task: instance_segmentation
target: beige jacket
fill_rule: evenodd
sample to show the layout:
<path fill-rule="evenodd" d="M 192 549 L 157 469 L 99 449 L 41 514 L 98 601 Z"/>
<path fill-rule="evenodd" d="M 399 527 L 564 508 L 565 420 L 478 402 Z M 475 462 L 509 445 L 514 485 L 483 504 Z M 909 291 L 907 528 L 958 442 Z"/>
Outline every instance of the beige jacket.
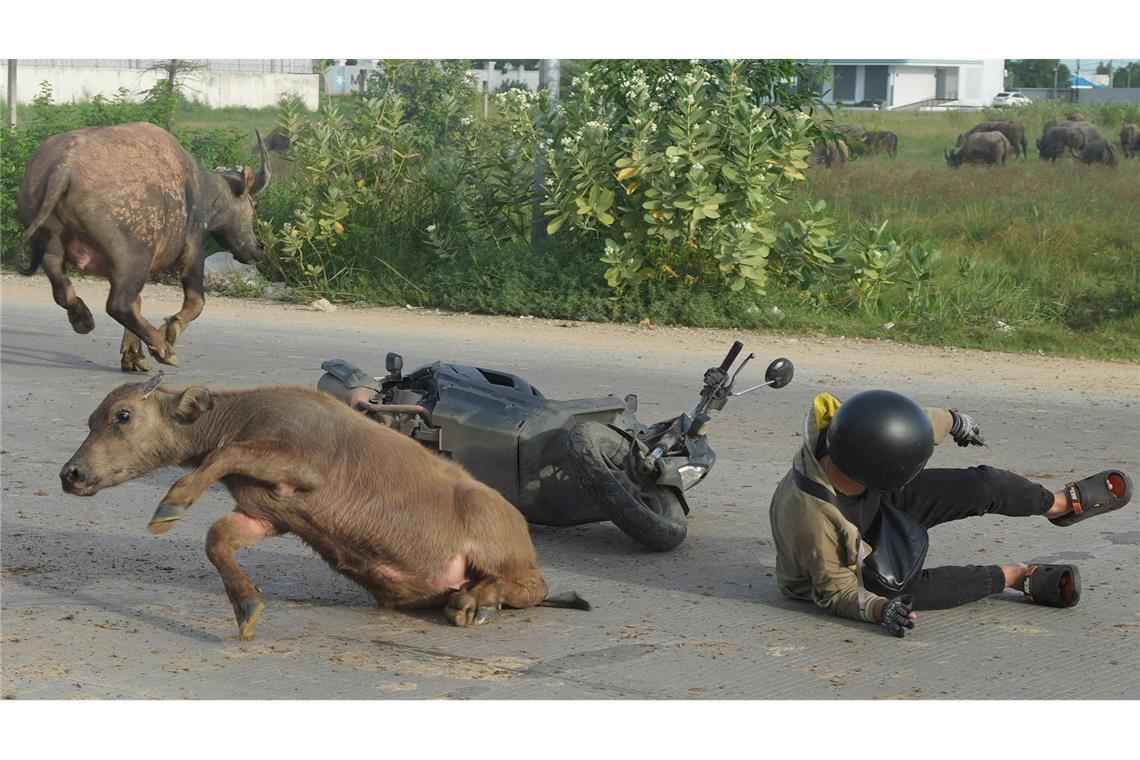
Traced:
<path fill-rule="evenodd" d="M 812 601 L 817 605 L 844 617 L 873 622 L 873 611 L 879 596 L 867 591 L 863 610 L 859 606 L 856 567 L 856 527 L 845 518 L 836 506 L 802 492 L 794 483 L 793 472 L 797 470 L 834 493 L 835 489 L 814 453 L 821 433 L 829 424 L 840 404 L 839 400 L 827 392 L 816 397 L 805 421 L 804 444 L 793 460 L 793 470 L 788 472 L 778 485 L 770 506 L 770 519 L 777 552 L 776 573 L 781 592 L 792 598 Z M 927 408 L 934 432 L 934 443 L 938 445 L 948 434 L 954 420 L 948 410 Z M 863 541 L 864 556 L 870 554 L 875 548 Z"/>

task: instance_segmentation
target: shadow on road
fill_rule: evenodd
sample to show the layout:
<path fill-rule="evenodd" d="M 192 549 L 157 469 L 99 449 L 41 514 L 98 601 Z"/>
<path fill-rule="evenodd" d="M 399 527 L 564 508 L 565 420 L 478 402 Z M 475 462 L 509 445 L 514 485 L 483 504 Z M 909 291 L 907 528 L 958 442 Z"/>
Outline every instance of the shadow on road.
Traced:
<path fill-rule="evenodd" d="M 206 557 L 201 541 L 164 538 L 148 541 L 149 536 L 136 538 L 79 531 L 53 530 L 6 521 L 3 534 L 3 582 L 56 596 L 61 596 L 73 603 L 98 608 L 178 635 L 209 642 L 230 641 L 230 635 L 220 637 L 200 630 L 193 619 L 175 619 L 119 601 L 132 585 L 173 587 L 195 593 L 216 594 L 224 610 L 229 608 L 219 575 Z M 298 555 L 251 548 L 237 554 L 241 566 L 265 591 L 267 602 L 286 601 L 329 607 L 377 607 L 365 591 L 333 572 L 317 555 Z M 114 598 L 92 589 L 104 582 L 117 582 Z"/>
<path fill-rule="evenodd" d="M 100 363 L 112 359 L 101 356 L 99 362 L 76 354 L 53 350 L 13 346 L 11 338 L 15 336 L 27 336 L 42 344 L 53 340 L 52 336 L 41 332 L 11 329 L 4 329 L 5 340 L 0 349 L 0 364 L 34 367 L 62 367 L 86 371 L 94 371 L 120 374 L 119 367 Z"/>

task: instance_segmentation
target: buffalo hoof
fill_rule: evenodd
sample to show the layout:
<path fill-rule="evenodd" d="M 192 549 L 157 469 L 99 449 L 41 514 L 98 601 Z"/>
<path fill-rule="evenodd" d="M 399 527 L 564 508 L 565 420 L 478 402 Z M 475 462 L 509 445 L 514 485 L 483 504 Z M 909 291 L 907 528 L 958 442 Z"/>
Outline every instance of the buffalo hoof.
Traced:
<path fill-rule="evenodd" d="M 172 348 L 168 345 L 163 349 L 157 349 L 151 345 L 149 348 L 152 356 L 161 363 L 177 367 L 181 365 Z"/>
<path fill-rule="evenodd" d="M 145 356 L 138 352 L 127 350 L 122 353 L 121 358 L 121 370 L 124 372 L 149 372 L 150 368 Z"/>
<path fill-rule="evenodd" d="M 455 625 L 462 627 L 484 624 L 493 618 L 497 607 L 489 606 L 478 606 L 474 597 L 464 592 L 455 592 L 448 600 L 444 608 L 444 616 Z"/>
<path fill-rule="evenodd" d="M 147 527 L 149 532 L 153 534 L 159 534 L 164 533 L 171 529 L 177 521 L 183 517 L 187 511 L 187 507 L 160 503 L 160 504 Z"/>
<path fill-rule="evenodd" d="M 239 605 L 235 605 L 235 612 L 239 630 L 239 638 L 243 641 L 253 640 L 255 634 L 259 615 L 268 606 L 259 595 L 242 601 Z"/>
<path fill-rule="evenodd" d="M 75 332 L 81 334 L 86 334 L 92 331 L 95 327 L 95 323 L 92 314 L 85 304 L 80 303 L 77 308 L 68 312 L 69 321 Z"/>
<path fill-rule="evenodd" d="M 180 318 L 176 316 L 172 316 L 164 319 L 164 336 L 169 347 L 173 347 L 180 337 L 186 326 Z"/>

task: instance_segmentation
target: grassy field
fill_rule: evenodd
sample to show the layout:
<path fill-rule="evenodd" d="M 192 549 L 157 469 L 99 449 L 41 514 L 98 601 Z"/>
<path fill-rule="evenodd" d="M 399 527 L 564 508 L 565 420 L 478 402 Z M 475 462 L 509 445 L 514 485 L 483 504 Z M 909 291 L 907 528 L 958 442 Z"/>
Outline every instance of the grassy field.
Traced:
<path fill-rule="evenodd" d="M 887 223 L 890 230 L 935 244 L 944 259 L 926 317 L 894 327 L 894 335 L 910 340 L 1134 359 L 1140 356 L 1140 159 L 1123 160 L 1118 167 L 1086 166 L 1067 157 L 1055 163 L 1039 161 L 1033 144 L 1050 112 L 1028 109 L 1011 114 L 1026 125 L 1030 156 L 998 167 L 966 166 L 953 171 L 947 167 L 942 150 L 953 147 L 956 136 L 986 117 L 975 113 L 894 113 L 852 112 L 836 114 L 840 123 L 860 123 L 871 129 L 888 129 L 899 135 L 898 157 L 866 157 L 839 168 L 814 170 L 802 192 L 827 201 L 833 214 L 844 222 Z M 1119 125 L 1096 125 L 1106 138 L 1116 138 Z M 856 332 L 873 335 L 875 325 L 865 319 Z M 997 321 L 1012 326 L 1012 330 L 998 329 Z"/>

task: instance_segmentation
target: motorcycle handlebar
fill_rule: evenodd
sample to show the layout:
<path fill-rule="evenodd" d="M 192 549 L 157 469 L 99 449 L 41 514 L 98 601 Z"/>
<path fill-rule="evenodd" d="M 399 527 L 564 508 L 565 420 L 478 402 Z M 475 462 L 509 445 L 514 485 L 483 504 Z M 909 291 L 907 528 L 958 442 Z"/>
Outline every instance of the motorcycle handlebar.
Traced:
<path fill-rule="evenodd" d="M 719 368 L 726 373 L 739 354 L 743 347 L 743 343 L 739 341 L 735 341 L 726 356 Z"/>

